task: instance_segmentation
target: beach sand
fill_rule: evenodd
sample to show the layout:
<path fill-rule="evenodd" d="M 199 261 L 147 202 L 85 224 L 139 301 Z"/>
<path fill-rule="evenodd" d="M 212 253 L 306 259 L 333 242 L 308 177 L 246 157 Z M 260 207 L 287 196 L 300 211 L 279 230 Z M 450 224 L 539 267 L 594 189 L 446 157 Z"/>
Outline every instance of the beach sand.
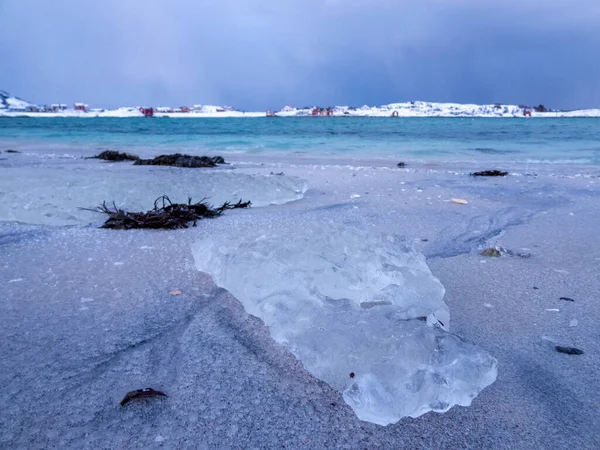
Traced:
<path fill-rule="evenodd" d="M 419 166 L 400 169 L 390 164 L 316 164 L 293 160 L 285 162 L 237 163 L 235 173 L 266 174 L 281 172 L 306 179 L 309 187 L 302 200 L 280 205 L 227 212 L 224 216 L 181 231 L 111 231 L 89 226 L 58 227 L 0 222 L 0 386 L 0 448 L 344 448 L 351 449 L 448 448 L 600 448 L 600 333 L 596 322 L 600 312 L 600 242 L 597 229 L 600 172 L 595 168 L 530 167 L 503 178 L 474 179 L 465 168 Z M 247 314 L 239 302 L 196 269 L 189 246 L 218 227 L 236 233 L 269 223 L 290 226 L 316 220 L 333 220 L 379 232 L 393 232 L 409 237 L 446 289 L 445 301 L 451 310 L 451 331 L 483 348 L 498 359 L 498 380 L 478 395 L 470 407 L 455 407 L 443 414 L 431 413 L 383 427 L 358 420 L 339 392 L 309 374 L 293 356 L 273 341 L 261 321 Z M 147 386 L 163 391 L 169 395 L 119 406 L 126 392 Z M 513 252 L 498 258 L 480 256 L 480 250 L 494 245 Z M 555 344 L 583 349 L 584 355 L 564 355 L 553 350 Z M 450 202 L 455 198 L 468 200 L 466 205 Z"/>

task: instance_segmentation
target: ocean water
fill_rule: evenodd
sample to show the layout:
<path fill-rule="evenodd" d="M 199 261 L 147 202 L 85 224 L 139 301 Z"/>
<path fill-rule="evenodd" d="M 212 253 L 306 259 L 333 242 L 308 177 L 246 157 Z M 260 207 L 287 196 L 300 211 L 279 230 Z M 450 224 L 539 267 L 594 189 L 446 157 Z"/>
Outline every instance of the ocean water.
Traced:
<path fill-rule="evenodd" d="M 113 149 L 134 151 L 143 156 L 177 151 L 195 154 L 251 155 L 345 159 L 392 159 L 413 162 L 493 162 L 517 164 L 546 163 L 594 165 L 600 164 L 600 118 L 557 118 L 541 119 L 507 118 L 238 118 L 209 119 L 153 118 L 1 118 L 0 123 L 0 149 L 15 148 L 23 151 L 68 152 L 79 154 L 92 154 L 100 149 Z"/>

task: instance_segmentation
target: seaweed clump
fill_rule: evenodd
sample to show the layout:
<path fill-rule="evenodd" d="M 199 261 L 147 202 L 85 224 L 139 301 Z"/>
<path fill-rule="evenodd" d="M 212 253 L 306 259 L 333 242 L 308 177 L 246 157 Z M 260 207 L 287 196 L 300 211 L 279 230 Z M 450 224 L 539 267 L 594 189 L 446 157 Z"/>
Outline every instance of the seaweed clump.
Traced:
<path fill-rule="evenodd" d="M 234 204 L 227 202 L 216 208 L 203 201 L 192 203 L 192 199 L 188 198 L 188 204 L 173 203 L 166 195 L 155 200 L 153 209 L 146 212 L 128 212 L 118 208 L 114 203 L 112 209 L 103 202 L 101 206 L 94 209 L 83 208 L 91 211 L 103 213 L 109 216 L 101 228 L 114 229 L 174 229 L 187 228 L 190 223 L 196 226 L 197 221 L 204 218 L 214 218 L 220 216 L 225 210 L 251 207 L 251 201 L 243 202 L 241 200 Z"/>
<path fill-rule="evenodd" d="M 474 172 L 470 174 L 471 176 L 482 177 L 503 177 L 508 175 L 508 172 L 504 171 L 494 170 L 486 170 L 484 171 Z"/>
<path fill-rule="evenodd" d="M 197 168 L 214 167 L 218 164 L 225 164 L 224 158 L 220 156 L 209 157 L 207 156 L 194 156 L 177 153 L 170 155 L 161 155 L 151 159 L 138 159 L 133 165 L 146 165 L 169 166 L 180 167 Z"/>
<path fill-rule="evenodd" d="M 137 161 L 140 159 L 138 156 L 123 152 L 120 152 L 112 150 L 106 150 L 91 158 L 100 159 L 108 161 L 113 161 L 117 162 L 124 161 Z"/>

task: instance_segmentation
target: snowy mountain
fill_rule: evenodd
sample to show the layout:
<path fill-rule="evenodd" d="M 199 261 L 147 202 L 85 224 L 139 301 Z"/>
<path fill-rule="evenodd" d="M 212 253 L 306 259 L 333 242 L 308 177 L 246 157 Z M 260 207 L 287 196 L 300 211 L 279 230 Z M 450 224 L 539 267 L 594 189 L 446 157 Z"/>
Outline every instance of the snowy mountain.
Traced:
<path fill-rule="evenodd" d="M 30 103 L 16 97 L 12 97 L 7 91 L 0 90 L 0 109 L 9 110 L 7 109 L 16 110 L 26 110 L 34 105 Z"/>

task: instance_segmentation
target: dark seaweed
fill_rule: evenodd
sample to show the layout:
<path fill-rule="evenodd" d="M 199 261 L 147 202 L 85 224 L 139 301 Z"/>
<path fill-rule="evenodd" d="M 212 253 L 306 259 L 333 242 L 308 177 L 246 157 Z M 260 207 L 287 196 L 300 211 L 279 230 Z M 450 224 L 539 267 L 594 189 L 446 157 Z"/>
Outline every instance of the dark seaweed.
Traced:
<path fill-rule="evenodd" d="M 100 159 L 108 161 L 112 161 L 116 162 L 123 161 L 135 161 L 140 160 L 138 156 L 122 152 L 115 151 L 111 150 L 106 150 L 95 156 L 90 158 Z"/>
<path fill-rule="evenodd" d="M 225 164 L 224 158 L 220 156 L 209 157 L 207 156 L 194 156 L 176 153 L 171 155 L 161 155 L 151 159 L 138 159 L 133 165 L 149 165 L 168 166 L 194 168 L 205 168 L 214 167 L 218 164 Z"/>
<path fill-rule="evenodd" d="M 484 171 L 474 172 L 470 174 L 471 176 L 480 177 L 503 177 L 508 175 L 508 172 L 504 171 L 494 170 L 488 170 Z"/>
<path fill-rule="evenodd" d="M 87 210 L 103 213 L 109 216 L 101 228 L 116 229 L 172 229 L 187 228 L 190 222 L 195 226 L 197 221 L 204 218 L 212 218 L 220 216 L 226 210 L 240 208 L 247 208 L 251 206 L 251 201 L 243 202 L 241 200 L 234 204 L 226 202 L 216 209 L 204 201 L 192 203 L 192 199 L 188 197 L 188 204 L 173 203 L 166 195 L 155 200 L 153 209 L 146 212 L 127 212 L 116 207 L 114 203 L 112 209 L 104 203 L 95 209 L 81 208 Z"/>

